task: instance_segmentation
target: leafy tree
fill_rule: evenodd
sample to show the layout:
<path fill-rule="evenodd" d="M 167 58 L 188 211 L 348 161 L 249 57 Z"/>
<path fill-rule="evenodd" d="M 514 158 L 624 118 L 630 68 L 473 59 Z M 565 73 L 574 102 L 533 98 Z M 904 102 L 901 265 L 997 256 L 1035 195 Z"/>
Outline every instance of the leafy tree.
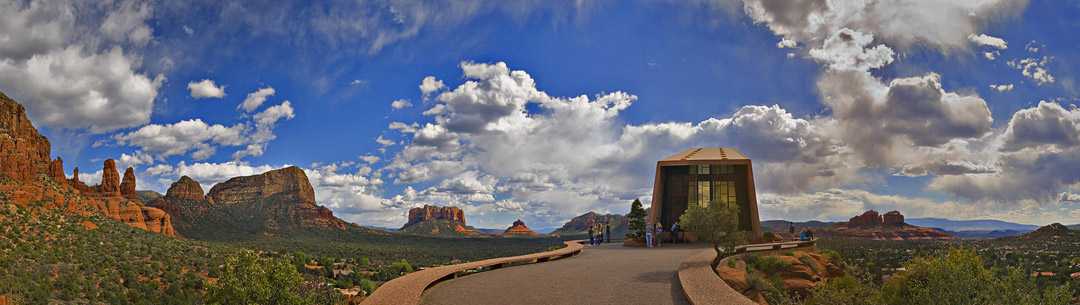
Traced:
<path fill-rule="evenodd" d="M 360 280 L 359 287 L 361 290 L 365 292 L 365 295 L 370 295 L 375 291 L 376 287 L 370 279 L 364 278 Z"/>
<path fill-rule="evenodd" d="M 635 232 L 635 235 L 639 237 L 645 235 L 646 222 L 645 218 L 648 214 L 647 213 L 642 206 L 642 204 L 639 199 L 635 199 L 632 203 L 630 211 L 626 216 L 626 217 L 630 218 L 629 229 Z"/>
<path fill-rule="evenodd" d="M 206 304 L 310 304 L 310 295 L 299 295 L 295 292 L 300 288 L 303 279 L 292 264 L 280 262 L 261 261 L 253 251 L 242 251 L 237 255 L 226 258 L 221 276 L 216 283 L 209 285 L 205 299 Z"/>
<path fill-rule="evenodd" d="M 361 258 L 360 263 L 361 266 L 369 266 L 371 265 L 371 261 L 368 258 L 364 257 L 365 258 Z"/>
<path fill-rule="evenodd" d="M 706 241 L 712 243 L 717 254 L 711 264 L 714 271 L 718 265 L 721 259 L 734 252 L 734 248 L 747 243 L 746 234 L 739 230 L 738 216 L 739 210 L 738 205 L 728 205 L 718 199 L 705 206 L 690 206 L 680 218 L 680 226 L 685 230 L 693 233 L 698 240 Z"/>

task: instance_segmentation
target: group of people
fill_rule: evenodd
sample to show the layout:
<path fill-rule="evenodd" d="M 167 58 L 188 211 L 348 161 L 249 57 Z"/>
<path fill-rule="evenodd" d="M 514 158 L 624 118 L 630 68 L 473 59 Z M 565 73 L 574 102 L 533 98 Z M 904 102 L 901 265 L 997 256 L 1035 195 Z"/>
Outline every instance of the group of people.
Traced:
<path fill-rule="evenodd" d="M 799 235 L 798 240 L 803 241 L 808 241 L 813 239 L 813 232 L 808 228 L 804 228 Z M 793 222 L 791 222 L 789 228 L 789 233 L 791 234 L 792 240 L 796 240 L 795 230 L 796 230 Z"/>
<path fill-rule="evenodd" d="M 605 224 L 597 223 L 593 224 L 588 230 L 589 238 L 590 245 L 598 245 L 605 241 L 605 235 L 606 237 L 606 242 L 611 242 L 611 227 L 610 222 L 603 223 Z"/>
<path fill-rule="evenodd" d="M 651 223 L 647 225 L 645 231 L 647 247 L 654 247 L 654 243 L 656 247 L 660 247 L 661 241 L 662 238 L 656 238 L 662 236 L 663 228 L 662 223 L 658 222 L 654 227 Z M 671 227 L 671 234 L 673 243 L 677 243 L 679 241 L 679 237 L 680 227 L 678 223 L 674 223 Z"/>

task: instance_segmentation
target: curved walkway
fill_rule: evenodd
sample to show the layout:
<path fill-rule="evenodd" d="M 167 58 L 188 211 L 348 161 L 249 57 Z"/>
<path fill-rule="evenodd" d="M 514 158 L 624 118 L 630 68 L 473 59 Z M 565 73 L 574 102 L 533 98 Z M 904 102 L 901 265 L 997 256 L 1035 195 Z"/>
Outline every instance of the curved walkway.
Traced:
<path fill-rule="evenodd" d="M 683 292 L 676 274 L 681 263 L 711 246 L 703 243 L 691 244 L 665 244 L 659 248 L 636 248 L 624 247 L 619 243 L 608 243 L 597 246 L 586 246 L 582 253 L 573 258 L 520 266 L 478 273 L 441 282 L 426 290 L 421 297 L 421 304 L 651 304 L 689 304 Z"/>

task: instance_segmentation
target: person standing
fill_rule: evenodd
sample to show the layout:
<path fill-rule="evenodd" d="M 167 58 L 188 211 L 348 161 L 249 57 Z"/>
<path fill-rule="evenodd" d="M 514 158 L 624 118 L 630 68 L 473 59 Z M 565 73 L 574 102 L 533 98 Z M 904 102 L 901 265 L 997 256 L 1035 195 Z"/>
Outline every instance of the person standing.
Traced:
<path fill-rule="evenodd" d="M 655 228 L 656 232 L 654 234 L 655 241 L 655 245 L 656 247 L 660 247 L 663 238 L 662 237 L 663 227 L 662 223 L 658 221 L 656 226 Z"/>
<path fill-rule="evenodd" d="M 604 234 L 603 230 L 599 229 L 601 228 L 601 225 L 598 223 L 594 225 L 596 229 L 598 238 L 597 239 L 597 243 L 598 245 L 604 242 Z"/>
<path fill-rule="evenodd" d="M 795 235 L 795 227 L 793 222 L 791 222 L 789 227 L 789 231 L 791 238 L 791 240 L 796 240 Z"/>
<path fill-rule="evenodd" d="M 590 246 L 595 245 L 595 228 L 592 226 L 590 226 L 588 231 Z"/>
<path fill-rule="evenodd" d="M 611 228 L 610 221 L 607 221 L 605 227 L 606 225 L 606 230 L 607 242 L 611 243 Z"/>
<path fill-rule="evenodd" d="M 673 240 L 673 244 L 675 244 L 678 242 L 679 234 L 679 227 L 678 222 L 676 222 L 672 225 L 671 230 L 671 232 Z"/>
<path fill-rule="evenodd" d="M 654 228 L 652 224 L 648 224 L 645 229 L 645 233 L 646 237 L 647 247 L 653 247 L 653 234 Z"/>

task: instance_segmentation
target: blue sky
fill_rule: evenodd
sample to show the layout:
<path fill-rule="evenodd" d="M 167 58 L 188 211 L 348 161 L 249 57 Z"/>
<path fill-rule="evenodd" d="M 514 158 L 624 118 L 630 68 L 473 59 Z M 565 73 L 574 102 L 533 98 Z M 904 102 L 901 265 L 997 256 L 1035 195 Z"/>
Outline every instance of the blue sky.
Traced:
<path fill-rule="evenodd" d="M 1080 59 L 1080 1 L 640 1 L 302 1 L 298 2 L 138 1 L 1 1 L 0 90 L 25 105 L 33 123 L 53 142 L 53 155 L 64 158 L 67 175 L 78 165 L 82 181 L 98 182 L 105 157 L 136 169 L 138 188 L 162 191 L 184 174 L 209 187 L 228 178 L 295 164 L 307 170 L 318 200 L 344 219 L 364 225 L 399 227 L 408 209 L 425 204 L 461 206 L 474 227 L 501 228 L 520 218 L 534 228 L 551 228 L 587 211 L 625 213 L 634 197 L 649 201 L 655 161 L 690 147 L 734 147 L 754 160 L 761 219 L 844 220 L 868 209 L 899 210 L 909 217 L 990 218 L 1031 224 L 1080 223 L 1080 114 L 1074 62 Z"/>

